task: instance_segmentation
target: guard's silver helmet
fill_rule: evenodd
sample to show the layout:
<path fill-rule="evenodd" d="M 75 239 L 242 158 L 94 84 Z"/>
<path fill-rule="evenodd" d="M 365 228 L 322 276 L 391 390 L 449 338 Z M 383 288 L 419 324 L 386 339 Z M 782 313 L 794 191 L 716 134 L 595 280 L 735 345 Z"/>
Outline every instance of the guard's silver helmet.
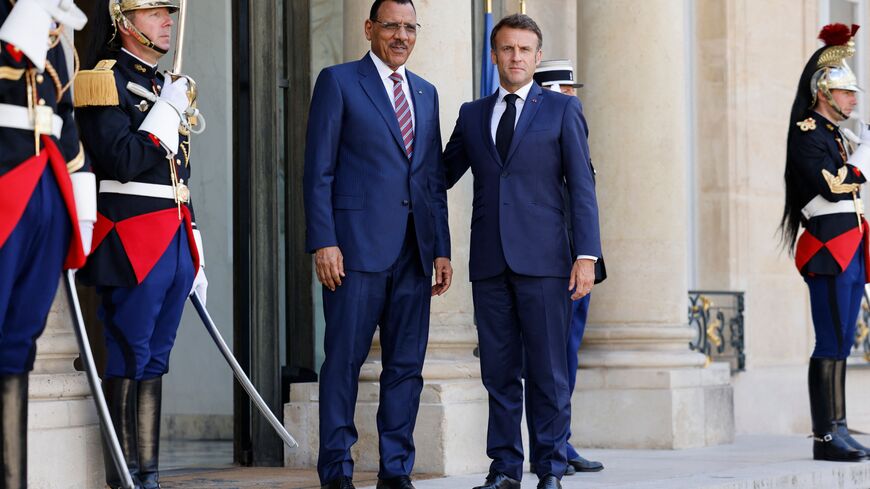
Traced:
<path fill-rule="evenodd" d="M 855 54 L 854 36 L 858 29 L 858 25 L 853 25 L 850 31 L 844 24 L 834 24 L 823 29 L 819 36 L 828 46 L 820 55 L 817 64 L 818 69 L 812 76 L 810 86 L 812 93 L 813 107 L 816 103 L 817 93 L 821 92 L 825 99 L 838 114 L 845 118 L 846 116 L 833 98 L 831 91 L 836 89 L 857 92 L 862 90 L 858 85 L 856 76 L 847 63 L 846 60 Z"/>
<path fill-rule="evenodd" d="M 179 8 L 172 0 L 110 0 L 108 6 L 113 25 L 117 34 L 118 27 L 122 25 L 131 32 L 134 38 L 141 44 L 161 54 L 166 54 L 167 51 L 158 47 L 132 24 L 125 14 L 138 10 L 158 8 L 167 8 L 170 13 L 177 12 Z"/>

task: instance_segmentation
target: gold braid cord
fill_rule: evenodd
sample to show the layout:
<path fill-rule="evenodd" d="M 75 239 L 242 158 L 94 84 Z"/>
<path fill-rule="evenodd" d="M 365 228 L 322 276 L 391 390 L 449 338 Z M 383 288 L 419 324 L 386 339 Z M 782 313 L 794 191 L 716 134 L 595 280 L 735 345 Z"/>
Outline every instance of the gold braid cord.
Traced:
<path fill-rule="evenodd" d="M 79 146 L 79 151 L 77 155 L 67 163 L 67 169 L 69 173 L 73 173 L 78 171 L 84 166 L 85 162 L 85 155 L 83 147 L 81 142 Z"/>
<path fill-rule="evenodd" d="M 847 184 L 843 183 L 848 175 L 848 168 L 844 166 L 839 169 L 836 177 L 827 170 L 823 168 L 822 174 L 832 193 L 835 194 L 849 194 L 853 192 L 857 192 L 859 190 L 860 184 L 854 183 Z"/>

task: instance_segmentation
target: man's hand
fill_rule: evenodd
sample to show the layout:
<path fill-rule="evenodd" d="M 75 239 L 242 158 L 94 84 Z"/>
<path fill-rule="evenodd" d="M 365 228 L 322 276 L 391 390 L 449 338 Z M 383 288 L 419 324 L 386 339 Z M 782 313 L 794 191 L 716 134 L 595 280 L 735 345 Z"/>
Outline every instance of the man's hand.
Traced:
<path fill-rule="evenodd" d="M 593 286 L 595 277 L 594 268 L 594 261 L 587 259 L 579 259 L 575 261 L 571 272 L 569 284 L 569 291 L 573 291 L 571 298 L 574 301 L 578 300 L 590 293 Z"/>
<path fill-rule="evenodd" d="M 441 257 L 435 258 L 434 265 L 435 283 L 432 287 L 431 296 L 444 294 L 449 288 L 452 281 L 453 271 L 451 263 L 449 258 Z"/>
<path fill-rule="evenodd" d="M 315 254 L 315 263 L 316 271 L 319 281 L 325 286 L 334 292 L 338 286 L 342 285 L 342 277 L 346 277 L 343 264 L 343 256 L 338 246 L 331 246 L 318 249 Z"/>

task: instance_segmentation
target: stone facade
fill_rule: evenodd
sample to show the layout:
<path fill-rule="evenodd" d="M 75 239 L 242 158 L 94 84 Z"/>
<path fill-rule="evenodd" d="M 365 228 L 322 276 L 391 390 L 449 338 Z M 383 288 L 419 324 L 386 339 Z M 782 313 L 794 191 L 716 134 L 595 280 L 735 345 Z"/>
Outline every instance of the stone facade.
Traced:
<path fill-rule="evenodd" d="M 815 47 L 819 27 L 830 20 L 845 21 L 840 0 L 526 0 L 527 12 L 543 26 L 545 58 L 568 58 L 574 61 L 590 131 L 590 144 L 597 174 L 603 242 L 610 278 L 595 289 L 573 405 L 575 441 L 582 446 L 674 449 L 728 443 L 735 433 L 809 433 L 805 363 L 814 343 L 806 288 L 776 238 L 783 197 L 782 180 L 787 118 L 799 72 Z M 454 284 L 447 296 L 433 300 L 431 335 L 417 433 L 419 472 L 453 474 L 486 470 L 485 437 L 487 406 L 476 359 L 471 354 L 476 342 L 467 268 L 472 189 L 469 176 L 448 193 L 453 244 Z M 65 313 L 55 305 L 31 386 L 31 479 L 37 487 L 67 487 L 43 485 L 60 466 L 37 463 L 46 459 L 70 461 L 81 481 L 98 481 L 101 461 L 96 423 L 83 375 L 71 372 L 69 337 L 59 357 L 55 330 L 67 328 Z M 473 8 L 481 4 L 462 0 L 417 0 L 418 17 L 424 26 L 408 67 L 434 83 L 440 92 L 442 138 L 448 139 L 461 103 L 474 98 Z M 730 376 L 726 365 L 705 365 L 705 359 L 686 348 L 693 334 L 686 324 L 688 288 L 746 291 L 746 371 Z M 359 58 L 368 47 L 361 29 L 371 2 L 356 0 L 313 0 L 312 75 L 328 64 Z M 294 386 L 284 419 L 303 448 L 286 453 L 288 467 L 314 467 L 317 450 L 317 384 Z M 362 374 L 357 419 L 361 437 L 353 452 L 360 470 L 377 470 L 377 444 L 374 421 L 378 392 L 379 355 L 377 338 Z M 870 370 L 851 369 L 848 381 L 850 426 L 870 430 L 870 393 L 865 393 Z M 70 438 L 70 446 L 83 446 L 81 460 L 57 456 L 56 434 Z M 852 20 L 867 25 L 867 0 L 859 0 Z M 517 11 L 519 0 L 497 2 L 505 12 Z M 169 405 L 177 416 L 187 415 L 188 407 Z M 857 46 L 867 46 L 862 30 Z"/>
<path fill-rule="evenodd" d="M 34 369 L 30 376 L 29 396 L 28 445 L 28 486 L 41 489 L 74 489 L 102 487 L 104 479 L 101 437 L 98 418 L 86 375 L 75 370 L 73 363 L 78 356 L 78 346 L 71 323 L 71 317 L 65 290 L 61 286 L 48 317 L 46 329 L 37 342 L 38 354 Z"/>

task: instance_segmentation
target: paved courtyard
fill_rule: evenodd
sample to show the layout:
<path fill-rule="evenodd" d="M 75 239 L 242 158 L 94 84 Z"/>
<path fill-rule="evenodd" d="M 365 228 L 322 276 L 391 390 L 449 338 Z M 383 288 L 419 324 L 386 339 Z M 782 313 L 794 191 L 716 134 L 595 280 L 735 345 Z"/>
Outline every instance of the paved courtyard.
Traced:
<path fill-rule="evenodd" d="M 562 482 L 565 489 L 776 489 L 782 488 L 821 489 L 870 489 L 870 462 L 854 464 L 811 461 L 811 440 L 801 436 L 747 436 L 738 436 L 734 445 L 674 451 L 640 450 L 582 450 L 583 455 L 604 462 L 605 471 L 565 477 Z M 319 487 L 314 472 L 267 468 L 228 468 L 193 472 L 181 470 L 165 478 L 164 489 L 196 489 L 205 488 L 228 489 L 314 489 Z M 483 481 L 484 473 L 444 478 L 414 476 L 417 489 L 470 489 Z M 359 489 L 373 489 L 376 481 L 375 473 L 360 473 L 354 478 Z M 522 485 L 523 489 L 534 489 L 537 482 L 535 476 L 527 473 Z M 870 444 L 870 436 L 858 436 L 861 443 Z"/>

